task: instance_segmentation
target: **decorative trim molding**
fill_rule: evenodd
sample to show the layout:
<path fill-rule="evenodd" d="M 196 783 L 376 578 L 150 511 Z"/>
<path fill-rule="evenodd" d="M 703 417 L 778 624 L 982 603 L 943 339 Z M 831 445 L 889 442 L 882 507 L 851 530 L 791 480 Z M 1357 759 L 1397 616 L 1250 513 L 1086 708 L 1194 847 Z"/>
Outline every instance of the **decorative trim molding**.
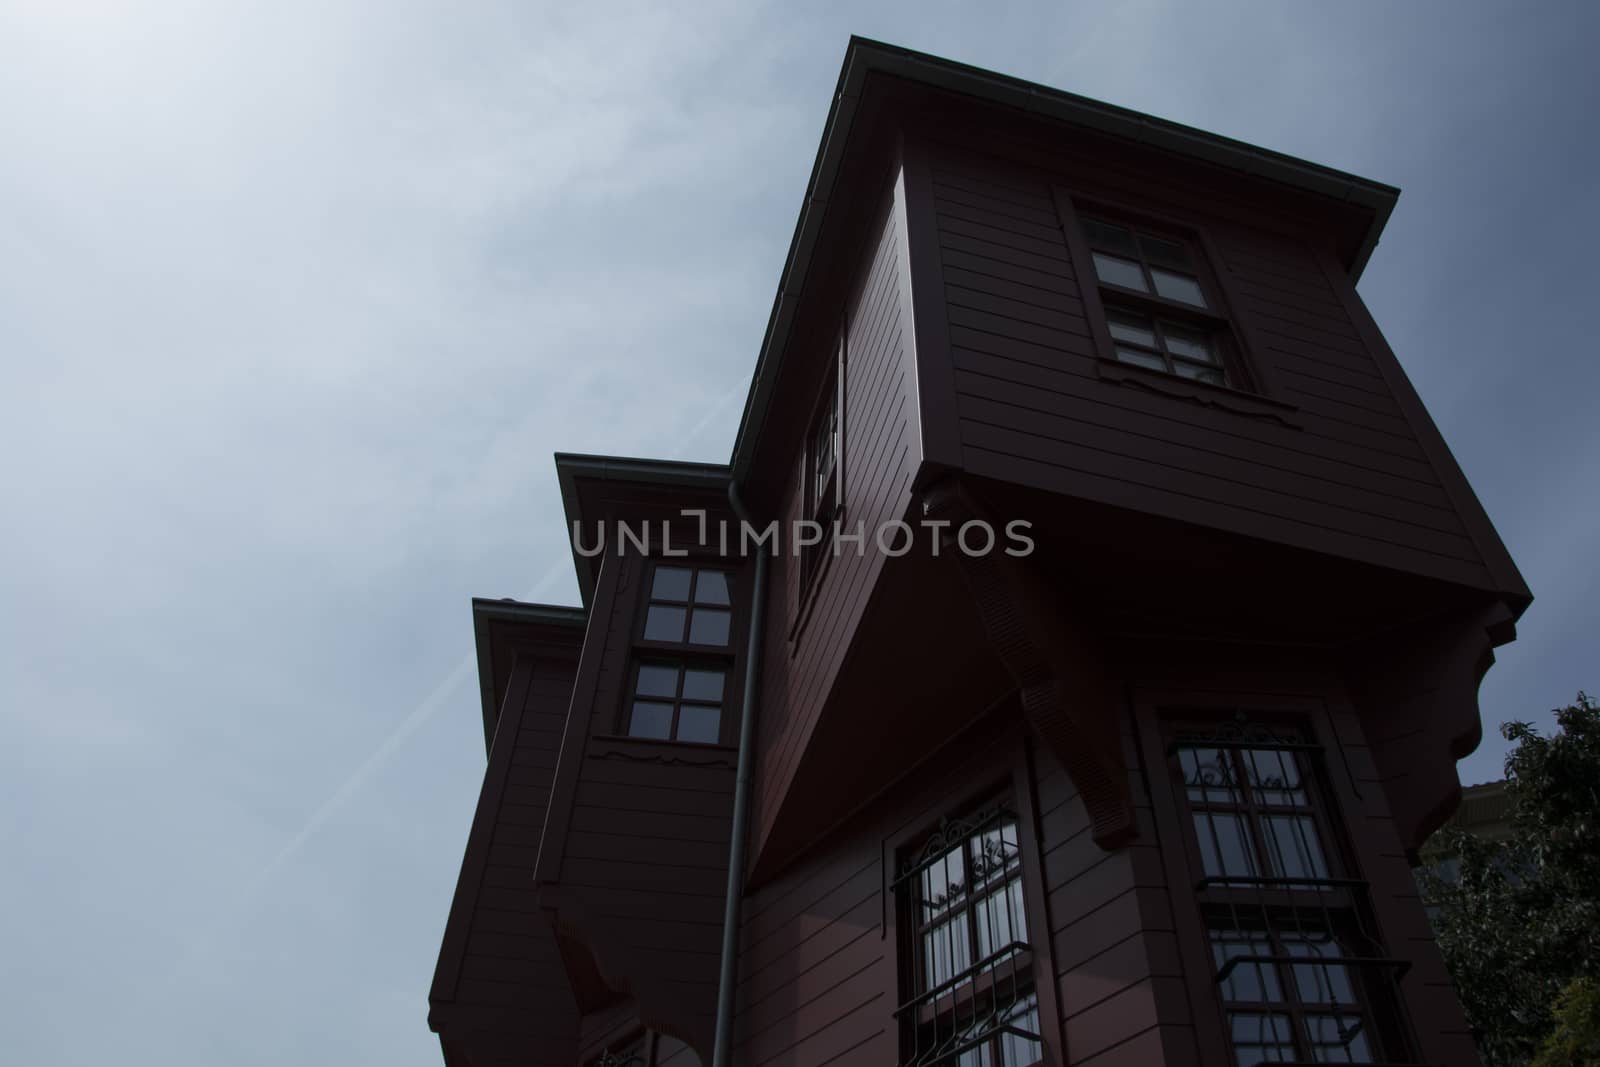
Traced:
<path fill-rule="evenodd" d="M 637 738 L 619 735 L 598 735 L 590 739 L 586 758 L 596 760 L 622 760 L 637 763 L 737 769 L 737 749 L 731 746 L 711 746 Z"/>
<path fill-rule="evenodd" d="M 1300 430 L 1301 424 L 1290 416 L 1298 409 L 1293 405 L 1223 387 L 1194 382 L 1168 374 L 1101 357 L 1095 360 L 1099 376 L 1107 382 L 1140 388 L 1155 394 L 1188 401 L 1246 417 L 1275 421 L 1288 428 Z"/>

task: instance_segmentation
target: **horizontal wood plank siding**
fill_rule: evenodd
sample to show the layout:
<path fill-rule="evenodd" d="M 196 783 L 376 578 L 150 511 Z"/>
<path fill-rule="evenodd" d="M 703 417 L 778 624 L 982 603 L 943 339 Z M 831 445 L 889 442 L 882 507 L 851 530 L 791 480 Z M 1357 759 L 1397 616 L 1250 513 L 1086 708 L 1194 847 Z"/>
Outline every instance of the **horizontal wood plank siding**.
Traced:
<path fill-rule="evenodd" d="M 1142 768 L 1132 741 L 1131 718 L 1125 717 L 1123 731 L 1128 774 L 1133 778 L 1140 835 L 1132 845 L 1107 853 L 1092 842 L 1087 810 L 1067 774 L 1048 753 L 1040 752 L 1037 765 L 1040 828 L 1044 843 L 1043 867 L 1049 928 L 1069 1064 L 1198 1063 L 1197 1052 L 1183 981 L 1160 852 L 1147 797 L 1138 783 Z M 1161 1059 L 1147 1059 L 1152 1048 L 1163 1049 Z"/>
<path fill-rule="evenodd" d="M 634 997 L 642 1024 L 689 1035 L 710 1054 L 732 811 L 734 760 L 729 749 L 641 742 L 596 744 L 596 737 L 620 734 L 634 627 L 650 563 L 634 554 L 606 561 L 619 568 L 613 595 L 603 609 L 604 627 L 591 627 L 589 641 L 602 641 L 594 691 L 581 710 L 588 718 L 578 750 L 561 758 L 576 760 L 569 812 L 559 844 L 547 833 L 544 847 L 559 848 L 559 864 L 545 868 L 547 878 L 559 885 L 564 898 L 581 904 L 583 928 L 578 935 Z M 724 714 L 739 714 L 731 700 Z"/>
<path fill-rule="evenodd" d="M 862 523 L 867 536 L 860 556 L 850 547 L 828 562 L 811 589 L 801 589 L 798 559 L 788 551 L 772 562 L 762 667 L 760 721 L 756 737 L 758 774 L 754 795 L 755 852 L 763 842 L 862 617 L 885 558 L 872 535 L 880 523 L 902 517 L 909 503 L 911 482 L 917 466 L 916 383 L 912 349 L 910 309 L 904 305 L 900 215 L 890 197 L 865 245 L 860 271 L 847 307 L 847 360 L 843 425 L 844 526 L 847 532 Z M 804 517 L 800 470 L 804 449 L 799 444 L 783 499 L 788 503 L 779 518 L 786 535 Z M 807 358 L 830 359 L 832 333 L 819 329 L 818 350 Z"/>
<path fill-rule="evenodd" d="M 537 906 L 532 873 L 551 795 L 556 752 L 574 684 L 574 661 L 518 656 L 506 699 L 516 699 L 519 706 L 503 708 L 498 733 L 479 803 L 486 834 L 486 861 L 477 884 L 458 888 L 455 908 L 469 908 L 466 946 L 452 1003 L 434 1006 L 442 1035 L 468 1049 L 475 1066 L 570 1067 L 577 1055 L 578 1013 L 550 925 Z M 498 758 L 501 744 L 513 745 L 508 759 Z"/>
<path fill-rule="evenodd" d="M 1081 286 L 1056 213 L 1050 177 L 945 144 L 932 149 L 933 190 L 963 463 L 976 473 L 1482 587 L 1490 580 L 1480 555 L 1360 334 L 1309 249 L 1290 240 L 1221 219 L 1204 193 L 1190 196 L 1234 297 L 1232 315 L 1258 362 L 1268 362 L 1278 398 L 1295 406 L 1292 427 L 1102 379 Z M 1107 181 L 1091 161 L 1062 162 L 1062 183 Z"/>

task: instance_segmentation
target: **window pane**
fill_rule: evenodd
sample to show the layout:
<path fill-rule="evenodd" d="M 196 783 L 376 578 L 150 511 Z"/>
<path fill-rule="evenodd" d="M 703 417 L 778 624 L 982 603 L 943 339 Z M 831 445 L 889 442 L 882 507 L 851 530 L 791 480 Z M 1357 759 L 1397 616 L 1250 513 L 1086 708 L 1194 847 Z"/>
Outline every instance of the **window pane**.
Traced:
<path fill-rule="evenodd" d="M 1220 986 L 1223 998 L 1229 1001 L 1247 1001 L 1251 1002 L 1278 1001 L 1282 999 L 1275 965 L 1269 963 L 1246 962 L 1235 964 Z M 1274 955 L 1272 943 L 1264 932 L 1214 929 L 1211 933 L 1214 960 L 1219 973 L 1229 959 L 1252 956 L 1267 957 Z"/>
<path fill-rule="evenodd" d="M 1266 839 L 1263 843 L 1274 873 L 1289 878 L 1326 878 L 1328 873 L 1316 826 L 1310 816 L 1268 815 L 1262 819 Z"/>
<path fill-rule="evenodd" d="M 1269 1062 L 1293 1062 L 1296 1058 L 1289 1019 L 1285 1015 L 1262 1013 L 1230 1012 L 1230 1026 L 1236 1064 L 1240 1067 Z"/>
<path fill-rule="evenodd" d="M 1355 1004 L 1355 996 L 1348 968 L 1343 964 L 1295 964 L 1292 970 L 1297 997 L 1301 1002 L 1311 1005 L 1332 1006 L 1336 1004 L 1348 1008 Z M 1280 937 L 1288 954 L 1296 957 L 1335 958 L 1345 954 L 1342 945 L 1327 932 L 1312 930 L 1281 931 Z"/>
<path fill-rule="evenodd" d="M 716 702 L 722 699 L 725 682 L 725 672 L 690 669 L 685 672 L 682 698 L 689 700 L 699 700 Z"/>
<path fill-rule="evenodd" d="M 670 642 L 681 642 L 683 638 L 684 625 L 687 613 L 685 608 L 659 605 L 651 605 L 648 609 L 644 634 L 646 640 Z"/>
<path fill-rule="evenodd" d="M 1088 241 L 1094 247 L 1122 254 L 1129 257 L 1137 257 L 1137 252 L 1131 232 L 1124 227 L 1092 219 L 1082 219 L 1082 226 Z"/>
<path fill-rule="evenodd" d="M 1249 779 L 1258 803 L 1286 806 L 1307 806 L 1308 799 L 1302 785 L 1298 761 L 1294 753 L 1277 751 L 1245 751 L 1243 754 Z"/>
<path fill-rule="evenodd" d="M 1195 812 L 1193 817 L 1205 872 L 1208 877 L 1235 876 L 1252 877 L 1257 875 L 1257 867 L 1248 832 L 1242 819 L 1233 813 Z"/>
<path fill-rule="evenodd" d="M 1196 278 L 1190 275 L 1180 274 L 1152 267 L 1151 272 L 1157 294 L 1167 298 L 1200 307 L 1207 306 L 1201 289 Z"/>
<path fill-rule="evenodd" d="M 1243 799 L 1236 795 L 1232 760 L 1225 750 L 1185 748 L 1178 753 L 1187 793 L 1190 800 L 1222 804 L 1238 803 Z"/>
<path fill-rule="evenodd" d="M 1143 269 L 1139 263 L 1097 252 L 1092 254 L 1096 272 L 1100 280 L 1107 283 L 1141 291 L 1150 290 L 1144 278 Z"/>
<path fill-rule="evenodd" d="M 634 701 L 628 730 L 629 736 L 662 739 L 671 739 L 672 704 L 647 701 Z"/>
<path fill-rule="evenodd" d="M 704 645 L 725 646 L 728 642 L 730 633 L 731 613 L 725 610 L 709 609 L 698 609 L 693 613 L 689 638 L 690 643 Z"/>
<path fill-rule="evenodd" d="M 951 920 L 937 925 L 923 934 L 927 982 L 924 988 L 931 989 L 967 969 L 971 964 L 966 917 L 964 912 Z"/>
<path fill-rule="evenodd" d="M 692 569 L 680 567 L 658 566 L 655 571 L 651 595 L 652 600 L 667 600 L 683 602 L 689 599 L 690 584 L 693 573 Z"/>
<path fill-rule="evenodd" d="M 1020 862 L 1015 822 L 1007 822 L 973 838 L 969 843 L 975 889 L 979 888 L 989 881 L 1005 873 Z"/>
<path fill-rule="evenodd" d="M 720 740 L 721 708 L 716 706 L 684 705 L 679 708 L 679 718 L 676 739 L 681 741 L 711 743 L 715 743 Z"/>
<path fill-rule="evenodd" d="M 672 698 L 677 695 L 679 668 L 666 666 L 643 664 L 639 668 L 636 694 L 643 696 L 658 696 Z"/>
<path fill-rule="evenodd" d="M 1160 356 L 1139 350 L 1117 346 L 1115 350 L 1119 361 L 1161 371 L 1166 371 L 1166 363 Z"/>
<path fill-rule="evenodd" d="M 1119 310 L 1108 310 L 1107 317 L 1109 330 L 1114 340 L 1155 348 L 1156 342 L 1150 319 Z"/>
<path fill-rule="evenodd" d="M 1350 1016 L 1310 1015 L 1305 1018 L 1311 1038 L 1312 1048 L 1316 1062 L 1345 1063 L 1373 1063 L 1362 1018 Z"/>
<path fill-rule="evenodd" d="M 1203 382 L 1214 385 L 1223 386 L 1227 384 L 1224 373 L 1219 368 L 1180 362 L 1174 362 L 1174 372 L 1184 378 Z"/>
<path fill-rule="evenodd" d="M 728 578 L 726 571 L 705 570 L 698 573 L 696 581 L 694 597 L 695 603 L 722 606 L 730 605 Z"/>
<path fill-rule="evenodd" d="M 1153 265 L 1161 265 L 1186 270 L 1192 270 L 1191 262 L 1186 249 L 1181 243 L 1141 234 L 1138 239 L 1146 260 Z"/>
<path fill-rule="evenodd" d="M 974 917 L 977 930 L 978 953 L 981 959 L 1013 943 L 1026 942 L 1027 936 L 1022 901 L 1021 883 L 1019 878 L 984 898 L 977 906 Z"/>
<path fill-rule="evenodd" d="M 1001 1067 L 1032 1067 L 1042 1060 L 1042 1048 L 1039 1042 L 1009 1032 L 1001 1034 Z M 1040 1030 L 1036 996 L 1031 994 L 1017 1001 L 1012 1007 L 1003 1011 L 1001 1020 L 1004 1024 L 1029 1034 L 1038 1034 Z"/>
<path fill-rule="evenodd" d="M 921 875 L 921 902 L 924 909 L 920 921 L 925 922 L 957 902 L 965 895 L 964 874 L 960 847 L 953 849 L 924 869 Z"/>
<path fill-rule="evenodd" d="M 1163 333 L 1168 351 L 1177 356 L 1216 364 L 1217 360 L 1209 339 L 1205 334 L 1163 322 Z"/>

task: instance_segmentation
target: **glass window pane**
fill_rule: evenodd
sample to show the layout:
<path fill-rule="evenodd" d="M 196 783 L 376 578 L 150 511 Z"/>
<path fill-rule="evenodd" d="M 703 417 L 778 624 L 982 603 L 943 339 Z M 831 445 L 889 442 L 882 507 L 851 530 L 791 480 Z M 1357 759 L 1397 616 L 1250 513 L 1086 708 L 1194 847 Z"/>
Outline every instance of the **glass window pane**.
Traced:
<path fill-rule="evenodd" d="M 727 572 L 715 570 L 703 570 L 698 573 L 695 586 L 694 599 L 697 604 L 725 606 L 730 604 L 728 577 Z"/>
<path fill-rule="evenodd" d="M 920 920 L 926 921 L 955 904 L 965 895 L 964 877 L 960 847 L 949 851 L 925 868 L 921 875 L 921 891 L 920 899 L 924 912 Z"/>
<path fill-rule="evenodd" d="M 976 883 L 975 889 L 1002 875 L 1020 863 L 1020 855 L 1017 843 L 1015 822 L 1008 822 L 974 837 L 969 843 L 973 874 Z"/>
<path fill-rule="evenodd" d="M 1327 877 L 1328 872 L 1316 825 L 1309 816 L 1289 815 L 1267 815 L 1262 820 L 1266 839 L 1263 843 L 1273 872 L 1284 877 L 1318 879 Z"/>
<path fill-rule="evenodd" d="M 659 605 L 652 605 L 648 608 L 644 636 L 646 640 L 670 642 L 682 642 L 685 621 L 687 613 L 685 608 Z"/>
<path fill-rule="evenodd" d="M 1151 319 L 1120 310 L 1107 310 L 1107 318 L 1109 331 L 1115 340 L 1153 348 L 1157 347 Z"/>
<path fill-rule="evenodd" d="M 1115 352 L 1119 361 L 1160 371 L 1166 371 L 1166 363 L 1160 356 L 1140 350 L 1117 346 Z"/>
<path fill-rule="evenodd" d="M 678 667 L 644 664 L 639 667 L 636 694 L 643 696 L 657 696 L 671 698 L 676 697 L 679 672 Z"/>
<path fill-rule="evenodd" d="M 923 939 L 927 969 L 925 989 L 930 989 L 964 971 L 972 965 L 966 918 L 964 913 L 951 920 L 934 926 L 924 933 Z"/>
<path fill-rule="evenodd" d="M 1042 1048 L 1040 1042 L 1007 1031 L 1001 1035 L 1001 1067 L 1032 1067 L 1042 1060 Z M 1003 1011 L 1001 1021 L 1014 1029 L 1027 1034 L 1038 1034 L 1040 1030 L 1036 995 L 1030 994 Z"/>
<path fill-rule="evenodd" d="M 701 608 L 695 611 L 692 618 L 689 639 L 692 644 L 720 646 L 726 646 L 730 637 L 731 611 Z"/>
<path fill-rule="evenodd" d="M 1349 970 L 1344 964 L 1295 964 L 1292 969 L 1297 998 L 1303 1003 L 1324 1006 L 1342 1005 L 1347 1009 L 1356 1003 Z M 1326 931 L 1306 930 L 1285 930 L 1280 935 L 1286 953 L 1293 956 L 1315 958 L 1336 958 L 1345 954 L 1343 946 Z"/>
<path fill-rule="evenodd" d="M 1137 252 L 1131 232 L 1124 227 L 1092 219 L 1083 219 L 1082 223 L 1085 234 L 1090 245 L 1097 248 L 1119 253 L 1129 257 L 1137 257 Z"/>
<path fill-rule="evenodd" d="M 682 698 L 689 700 L 699 700 L 716 702 L 722 699 L 725 682 L 725 672 L 690 669 L 685 672 Z"/>
<path fill-rule="evenodd" d="M 1163 297 L 1200 307 L 1207 307 L 1202 291 L 1195 277 L 1152 267 L 1151 273 L 1157 293 Z"/>
<path fill-rule="evenodd" d="M 1242 753 L 1245 760 L 1247 773 L 1258 803 L 1286 806 L 1307 806 L 1308 799 L 1302 785 L 1298 761 L 1295 753 L 1276 751 L 1246 751 Z"/>
<path fill-rule="evenodd" d="M 1092 255 L 1097 276 L 1103 282 L 1141 291 L 1149 291 L 1141 265 L 1136 262 L 1097 252 Z"/>
<path fill-rule="evenodd" d="M 1189 799 L 1210 803 L 1237 804 L 1243 799 L 1235 794 L 1233 763 L 1226 750 L 1186 748 L 1179 750 L 1179 761 Z"/>
<path fill-rule="evenodd" d="M 1208 877 L 1236 876 L 1255 877 L 1258 872 L 1249 834 L 1242 819 L 1235 814 L 1201 811 L 1193 813 L 1196 834 L 1201 852 L 1204 869 Z"/>
<path fill-rule="evenodd" d="M 651 594 L 651 599 L 685 602 L 689 599 L 690 584 L 693 572 L 690 568 L 666 566 L 658 566 L 655 571 Z"/>
<path fill-rule="evenodd" d="M 1167 350 L 1174 355 L 1205 362 L 1216 363 L 1217 359 L 1209 339 L 1205 334 L 1163 322 L 1162 327 Z"/>
<path fill-rule="evenodd" d="M 1175 361 L 1174 366 L 1175 373 L 1184 378 L 1220 386 L 1226 386 L 1226 379 L 1223 371 L 1218 368 Z"/>
<path fill-rule="evenodd" d="M 1290 1022 L 1287 1016 L 1278 1014 L 1243 1012 L 1229 1013 L 1232 1042 L 1235 1052 L 1235 1062 L 1239 1067 L 1272 1062 L 1293 1062 L 1296 1058 Z"/>
<path fill-rule="evenodd" d="M 1364 1023 L 1360 1017 L 1335 1015 L 1308 1015 L 1306 1020 L 1315 1060 L 1319 1062 L 1340 1063 L 1373 1063 L 1366 1035 Z"/>
<path fill-rule="evenodd" d="M 1153 265 L 1162 265 L 1183 270 L 1192 270 L 1190 258 L 1184 244 L 1172 241 L 1141 234 L 1138 239 L 1146 260 Z"/>
<path fill-rule="evenodd" d="M 628 731 L 629 736 L 663 739 L 670 739 L 672 714 L 673 708 L 671 704 L 647 701 L 634 701 Z"/>
<path fill-rule="evenodd" d="M 1224 1000 L 1253 1002 L 1278 1001 L 1282 999 L 1275 965 L 1268 963 L 1245 962 L 1235 964 L 1220 986 Z M 1271 941 L 1262 931 L 1214 929 L 1211 933 L 1214 960 L 1219 973 L 1228 960 L 1240 957 L 1269 957 L 1275 955 Z"/>
<path fill-rule="evenodd" d="M 676 738 L 681 741 L 711 743 L 715 743 L 720 740 L 721 708 L 716 706 L 684 705 L 679 708 L 679 718 Z"/>

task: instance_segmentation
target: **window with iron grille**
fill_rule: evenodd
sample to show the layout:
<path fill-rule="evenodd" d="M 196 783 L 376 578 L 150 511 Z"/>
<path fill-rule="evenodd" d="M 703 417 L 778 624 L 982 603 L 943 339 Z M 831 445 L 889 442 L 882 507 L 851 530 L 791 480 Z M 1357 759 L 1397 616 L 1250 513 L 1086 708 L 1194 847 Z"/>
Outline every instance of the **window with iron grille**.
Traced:
<path fill-rule="evenodd" d="M 1303 729 L 1239 720 L 1220 726 L 1173 730 L 1168 753 L 1174 785 L 1189 824 L 1188 848 L 1226 1033 L 1235 1063 L 1409 1063 L 1413 1046 L 1400 1013 L 1397 983 L 1404 964 L 1387 956 L 1373 920 L 1368 889 L 1347 858 L 1320 748 Z"/>
<path fill-rule="evenodd" d="M 901 1067 L 1028 1067 L 1041 1061 L 1040 1023 L 1024 901 L 1018 820 L 1004 804 L 995 803 L 959 819 L 948 819 L 902 862 L 894 888 L 899 909 L 902 982 L 909 996 L 896 1011 L 902 1037 Z"/>
<path fill-rule="evenodd" d="M 1083 216 L 1079 228 L 1088 249 L 1111 342 L 1111 351 L 1116 361 L 1206 384 L 1235 388 L 1249 388 L 1222 303 L 1203 266 L 1203 257 L 1193 241 L 1176 232 L 1108 217 Z"/>

